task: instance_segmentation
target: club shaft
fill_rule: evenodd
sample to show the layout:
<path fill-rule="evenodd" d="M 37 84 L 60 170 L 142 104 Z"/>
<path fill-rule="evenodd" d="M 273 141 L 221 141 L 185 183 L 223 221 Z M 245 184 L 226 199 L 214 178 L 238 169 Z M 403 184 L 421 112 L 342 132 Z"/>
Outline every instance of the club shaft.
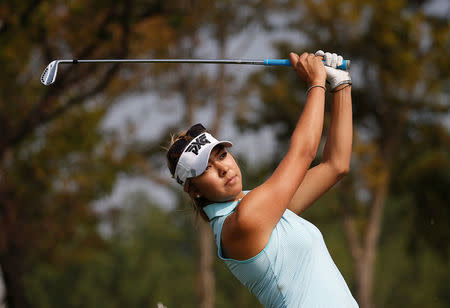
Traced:
<path fill-rule="evenodd" d="M 84 63 L 186 63 L 209 64 L 241 64 L 254 65 L 277 66 L 290 66 L 290 59 L 90 59 L 88 60 L 59 60 L 59 63 L 67 63 L 71 64 Z M 350 60 L 343 60 L 343 64 L 336 68 L 343 70 L 348 70 L 350 66 Z"/>
<path fill-rule="evenodd" d="M 241 64 L 260 65 L 264 65 L 264 60 L 257 60 L 235 59 L 92 59 L 88 60 L 59 60 L 59 63 L 67 63 L 71 64 L 84 63 L 187 63 L 210 64 Z"/>

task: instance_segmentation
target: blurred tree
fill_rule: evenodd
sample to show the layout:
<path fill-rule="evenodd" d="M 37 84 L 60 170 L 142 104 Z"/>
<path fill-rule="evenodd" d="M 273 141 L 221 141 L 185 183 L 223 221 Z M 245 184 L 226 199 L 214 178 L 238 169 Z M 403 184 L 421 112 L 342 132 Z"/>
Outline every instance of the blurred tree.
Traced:
<path fill-rule="evenodd" d="M 46 1 L 3 1 L 0 5 L 0 59 L 4 72 L 1 84 L 0 127 L 2 134 L 0 141 L 1 176 L 0 181 L 0 264 L 3 269 L 7 291 L 6 301 L 10 307 L 22 307 L 28 304 L 24 294 L 23 278 L 38 260 L 54 260 L 54 264 L 69 262 L 65 259 L 78 258 L 67 251 L 64 245 L 75 245 L 79 254 L 90 253 L 88 245 L 81 247 L 74 244 L 86 237 L 92 238 L 92 248 L 106 244 L 96 234 L 97 218 L 89 203 L 109 192 L 117 174 L 123 172 L 149 176 L 152 180 L 178 191 L 168 180 L 158 175 L 162 161 L 159 148 L 178 127 L 170 127 L 163 131 L 160 138 L 144 145 L 138 142 L 125 149 L 112 135 L 108 136 L 98 128 L 100 121 L 108 108 L 121 96 L 138 91 L 182 92 L 184 103 L 183 127 L 193 121 L 194 114 L 217 96 L 218 102 L 213 123 L 213 131 L 219 131 L 221 118 L 224 112 L 224 87 L 227 78 L 223 67 L 213 79 L 201 67 L 183 66 L 166 66 L 73 65 L 61 66 L 57 80 L 52 86 L 44 87 L 37 80 L 46 64 L 55 59 L 121 58 L 170 56 L 177 57 L 194 57 L 205 32 L 208 46 L 217 43 L 220 54 L 225 55 L 227 36 L 237 33 L 255 20 L 262 20 L 261 7 L 257 2 L 238 6 L 229 1 L 165 1 L 151 0 L 117 1 L 79 1 L 73 2 L 50 0 Z M 210 277 L 198 290 L 209 290 L 208 308 L 214 302 L 212 277 L 212 251 L 205 256 Z M 45 233 L 36 232 L 42 225 L 48 228 Z M 213 247 L 210 241 L 205 247 L 211 251 Z M 54 234 L 61 234 L 58 241 L 54 239 Z M 175 71 L 178 78 L 172 78 Z"/>
<path fill-rule="evenodd" d="M 135 56 L 151 48 L 155 54 L 164 50 L 173 42 L 177 19 L 183 18 L 183 2 L 171 2 L 169 6 L 162 1 L 71 1 L 34 1 L 1 1 L 0 6 L 0 61 L 3 72 L 0 83 L 0 261 L 5 283 L 7 305 L 12 308 L 30 306 L 24 295 L 23 277 L 39 259 L 53 260 L 54 264 L 63 263 L 65 259 L 80 257 L 89 251 L 89 247 L 103 245 L 96 231 L 97 218 L 88 203 L 109 192 L 118 172 L 127 172 L 136 164 L 137 156 L 124 151 L 118 151 L 114 136 L 106 136 L 99 128 L 99 124 L 109 104 L 125 90 L 131 90 L 143 71 L 139 67 L 121 68 L 117 65 L 74 65 L 61 67 L 59 76 L 54 85 L 45 88 L 39 81 L 39 76 L 46 64 L 54 59 L 69 58 L 123 58 Z"/>
<path fill-rule="evenodd" d="M 27 295 L 34 307 L 43 308 L 58 306 L 71 307 L 97 307 L 102 306 L 113 307 L 155 307 L 159 301 L 167 307 L 198 307 L 199 301 L 195 295 L 196 283 L 197 259 L 199 258 L 197 229 L 192 228 L 193 217 L 189 211 L 174 213 L 163 210 L 149 200 L 147 193 L 136 191 L 124 197 L 117 206 L 124 209 L 120 216 L 104 220 L 103 224 L 104 230 L 109 230 L 106 237 L 110 244 L 107 249 L 98 249 L 84 258 L 70 259 L 63 272 L 51 263 L 38 263 L 26 277 Z M 257 300 L 234 278 L 222 262 L 215 262 L 215 268 L 219 273 L 221 287 L 217 293 L 216 307 L 257 307 Z M 184 201 L 181 197 L 180 202 Z"/>
<path fill-rule="evenodd" d="M 197 299 L 194 295 L 195 260 L 197 253 L 192 226 L 192 215 L 171 215 L 152 204 L 145 192 L 133 192 L 123 198 L 119 207 L 126 208 L 121 216 L 112 220 L 105 220 L 103 226 L 109 230 L 107 239 L 110 244 L 108 249 L 98 250 L 82 259 L 71 259 L 62 272 L 51 263 L 37 264 L 27 278 L 27 297 L 34 302 L 34 306 L 42 308 L 58 306 L 71 307 L 97 307 L 101 306 L 114 307 L 156 307 L 158 301 L 169 307 L 196 307 Z"/>
<path fill-rule="evenodd" d="M 444 183 L 448 182 L 448 147 L 442 146 L 446 151 L 435 147 L 428 150 L 434 154 L 426 154 L 420 147 L 421 155 L 413 158 L 414 141 L 419 135 L 422 141 L 430 138 L 429 134 L 445 131 L 441 124 L 443 114 L 447 116 L 450 108 L 448 86 L 450 61 L 440 55 L 448 53 L 450 32 L 447 16 L 425 14 L 424 7 L 429 1 L 416 2 L 400 1 L 329 1 L 289 1 L 291 16 L 286 14 L 290 30 L 297 29 L 305 40 L 301 45 L 289 43 L 279 44 L 280 54 L 286 55 L 291 50 L 305 50 L 314 51 L 320 49 L 337 52 L 352 60 L 354 85 L 353 96 L 356 130 L 352 163 L 352 173 L 339 186 L 343 224 L 353 261 L 356 295 L 361 308 L 373 307 L 374 272 L 384 209 L 392 186 L 401 176 L 397 166 L 408 167 L 408 183 L 414 183 L 415 190 L 413 194 L 417 201 L 428 202 L 419 206 L 428 215 L 442 215 L 448 218 L 448 211 L 441 208 L 448 203 L 448 194 L 437 186 L 425 185 L 426 178 L 439 168 L 439 179 Z M 247 105 L 240 108 L 248 113 L 241 114 L 238 120 L 242 127 L 259 127 L 272 124 L 283 145 L 295 125 L 298 114 L 298 105 L 304 102 L 304 88 L 297 86 L 298 82 L 295 75 L 280 74 L 278 70 L 266 70 L 250 78 L 250 83 L 254 85 L 246 90 L 249 95 L 259 91 L 264 103 L 262 107 Z M 429 124 L 427 132 L 417 130 L 425 120 Z M 445 235 L 448 231 L 440 230 L 433 235 Z M 280 153 L 284 152 L 284 147 L 279 146 Z M 416 180 L 419 174 L 423 176 L 421 180 Z M 424 218 L 418 214 L 419 221 Z M 411 179 L 411 170 L 415 176 Z M 440 224 L 440 228 L 447 228 Z"/>
<path fill-rule="evenodd" d="M 450 195 L 448 191 L 450 184 L 450 134 L 449 129 L 442 125 L 428 120 L 421 120 L 418 124 L 413 126 L 409 135 L 405 137 L 410 146 L 399 154 L 399 161 L 394 167 L 394 173 L 399 175 L 393 183 L 393 194 L 398 197 L 406 195 L 414 206 L 411 210 L 415 213 L 413 223 L 413 227 L 408 240 L 410 250 L 416 251 L 424 245 L 431 248 L 444 260 L 449 260 L 450 254 L 450 246 L 442 244 L 450 241 L 450 227 L 447 222 L 450 218 L 450 210 L 448 206 L 450 202 Z"/>

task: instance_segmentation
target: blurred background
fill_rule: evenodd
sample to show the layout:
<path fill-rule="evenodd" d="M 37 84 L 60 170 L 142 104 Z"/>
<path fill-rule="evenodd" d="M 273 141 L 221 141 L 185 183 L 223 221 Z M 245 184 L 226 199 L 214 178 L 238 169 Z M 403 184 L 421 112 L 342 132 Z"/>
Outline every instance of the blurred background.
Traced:
<path fill-rule="evenodd" d="M 287 58 L 289 51 L 335 51 L 352 61 L 354 123 L 354 143 L 350 174 L 303 215 L 320 228 L 334 260 L 362 308 L 387 307 L 450 307 L 450 114 L 450 10 L 448 0 L 409 1 L 351 0 L 253 0 L 249 1 L 205 0 L 20 0 L 2 0 L 0 10 L 0 307 L 156 307 L 160 303 L 168 307 L 261 307 L 248 290 L 239 283 L 217 257 L 208 225 L 192 216 L 188 199 L 166 171 L 165 151 L 170 135 L 200 121 L 216 135 L 234 141 L 233 151 L 244 173 L 244 190 L 262 183 L 271 173 L 287 149 L 288 140 L 305 100 L 305 86 L 291 69 L 236 65 L 228 66 L 184 64 L 85 64 L 60 66 L 55 84 L 45 87 L 38 81 L 43 70 L 53 59 L 139 58 Z M 330 120 L 326 115 L 324 137 Z"/>

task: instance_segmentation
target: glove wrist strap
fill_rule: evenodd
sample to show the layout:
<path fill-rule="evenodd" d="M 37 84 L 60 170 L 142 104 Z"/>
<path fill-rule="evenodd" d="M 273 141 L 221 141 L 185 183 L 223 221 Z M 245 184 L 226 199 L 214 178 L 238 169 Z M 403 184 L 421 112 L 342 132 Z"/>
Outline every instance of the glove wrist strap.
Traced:
<path fill-rule="evenodd" d="M 352 84 L 352 82 L 350 81 L 344 81 L 346 82 L 342 82 L 334 87 L 333 90 L 330 91 L 333 93 L 335 93 L 340 91 L 346 88 L 351 86 Z M 345 84 L 347 85 L 339 89 L 336 89 L 341 85 L 343 84 Z"/>

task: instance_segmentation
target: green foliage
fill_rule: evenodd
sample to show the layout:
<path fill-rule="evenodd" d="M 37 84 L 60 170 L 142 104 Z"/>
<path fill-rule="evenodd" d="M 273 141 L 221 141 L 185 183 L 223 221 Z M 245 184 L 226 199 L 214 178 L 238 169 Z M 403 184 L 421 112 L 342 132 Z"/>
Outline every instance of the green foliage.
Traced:
<path fill-rule="evenodd" d="M 6 284 L 8 307 L 28 307 L 24 295 L 23 277 L 39 263 L 59 265 L 83 260 L 93 253 L 92 248 L 103 249 L 104 242 L 97 233 L 98 216 L 91 207 L 91 202 L 109 193 L 118 173 L 133 170 L 142 157 L 128 150 L 119 149 L 116 137 L 101 131 L 99 126 L 108 107 L 121 92 L 134 81 L 118 76 L 119 66 L 66 66 L 60 68 L 57 81 L 52 87 L 44 87 L 39 80 L 39 76 L 50 61 L 63 58 L 112 58 L 133 56 L 140 42 L 134 39 L 139 32 L 142 40 L 161 31 L 167 35 L 159 43 L 166 45 L 172 40 L 171 29 L 163 19 L 159 19 L 159 27 L 142 32 L 142 25 L 150 20 L 154 21 L 166 7 L 153 7 L 158 1 L 144 1 L 149 5 L 146 11 L 137 10 L 126 1 L 26 1 L 1 1 L 0 6 L 0 62 L 2 66 L 0 83 L 0 261 Z M 134 67 L 135 77 L 139 76 L 140 70 Z"/>
<path fill-rule="evenodd" d="M 403 158 L 395 168 L 399 175 L 394 184 L 393 190 L 396 195 L 408 196 L 412 205 L 411 210 L 415 214 L 414 221 L 409 240 L 411 249 L 418 250 L 424 245 L 431 247 L 445 260 L 450 257 L 450 247 L 442 244 L 450 241 L 450 227 L 447 222 L 450 218 L 450 210 L 448 206 L 450 199 L 448 188 L 450 184 L 450 134 L 447 128 L 435 123 L 424 123 L 416 127 L 414 138 L 408 137 L 410 147 L 404 149 Z"/>
<path fill-rule="evenodd" d="M 168 212 L 154 205 L 143 192 L 137 192 L 124 198 L 121 205 L 124 210 L 118 221 L 111 221 L 111 234 L 106 237 L 107 246 L 103 249 L 91 249 L 91 254 L 86 258 L 74 260 L 61 266 L 46 263 L 37 265 L 26 278 L 27 294 L 34 307 L 100 307 L 155 307 L 159 301 L 168 307 L 198 307 L 198 302 L 195 278 L 198 255 L 196 237 L 192 216 Z M 217 307 L 256 307 L 257 301 L 232 275 L 222 262 L 218 262 L 216 268 L 218 275 Z"/>
<path fill-rule="evenodd" d="M 180 306 L 195 307 L 194 277 L 195 265 L 195 246 L 192 242 L 192 232 L 184 232 L 191 227 L 184 222 L 175 221 L 172 216 L 151 204 L 142 193 L 127 197 L 123 207 L 132 206 L 115 225 L 111 235 L 106 238 L 107 246 L 103 250 L 94 249 L 89 257 L 79 260 L 75 260 L 61 267 L 50 264 L 41 264 L 35 267 L 33 271 L 27 278 L 28 296 L 35 307 L 52 307 L 56 306 L 73 307 L 96 307 L 100 306 L 115 307 L 156 307 L 157 301 L 173 307 Z"/>
<path fill-rule="evenodd" d="M 409 307 L 422 307 L 426 306 L 437 307 L 447 307 L 449 302 L 448 293 L 448 278 L 450 274 L 448 259 L 440 258 L 440 253 L 429 249 L 429 244 L 419 238 L 426 235 L 419 232 L 427 232 L 427 230 L 417 228 L 417 212 L 410 199 L 403 197 L 403 199 L 395 198 L 390 199 L 387 205 L 385 216 L 384 229 L 380 242 L 380 251 L 377 263 L 376 284 L 375 290 L 377 295 L 374 302 L 381 307 L 393 307 L 397 305 L 405 305 Z M 411 249 L 411 241 L 414 241 L 415 248 Z M 440 244 L 441 249 L 445 249 L 445 245 Z"/>
<path fill-rule="evenodd" d="M 99 119 L 104 114 L 104 109 L 94 110 L 79 110 L 67 114 L 65 118 L 54 122 L 53 129 L 47 130 L 33 140 L 28 141 L 12 160 L 13 164 L 3 169 L 4 175 L 9 181 L 3 185 L 3 189 L 10 189 L 8 201 L 10 205 L 19 204 L 27 205 L 16 208 L 16 215 L 24 219 L 20 235 L 28 244 L 23 248 L 25 255 L 31 254 L 36 257 L 43 253 L 48 256 L 53 254 L 53 249 L 60 249 L 65 243 L 72 245 L 77 242 L 79 234 L 81 242 L 75 245 L 74 249 L 82 243 L 87 244 L 91 236 L 96 237 L 95 225 L 96 219 L 88 204 L 94 197 L 104 195 L 110 190 L 115 178 L 115 173 L 119 170 L 126 170 L 126 164 L 110 152 L 111 142 L 105 142 L 99 145 L 102 136 L 96 127 Z M 65 241 L 72 238 L 71 244 Z M 46 237 L 41 235 L 47 235 L 52 237 Z"/>

